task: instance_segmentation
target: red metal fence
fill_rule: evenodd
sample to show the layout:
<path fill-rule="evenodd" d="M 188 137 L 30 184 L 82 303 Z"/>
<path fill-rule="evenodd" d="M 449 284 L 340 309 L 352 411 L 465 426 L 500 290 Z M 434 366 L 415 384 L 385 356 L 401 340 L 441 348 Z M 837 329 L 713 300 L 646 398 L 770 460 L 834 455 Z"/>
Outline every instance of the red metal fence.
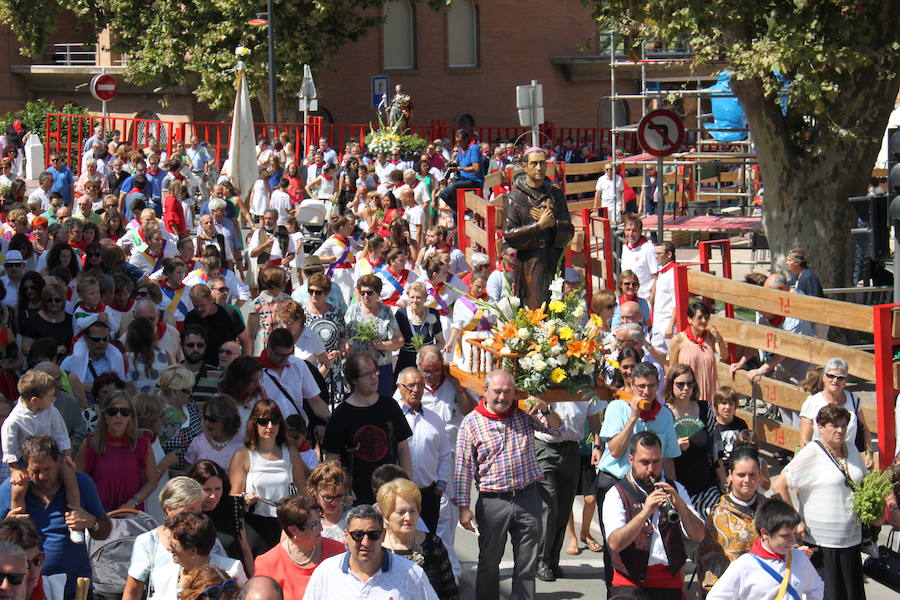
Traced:
<path fill-rule="evenodd" d="M 45 147 L 47 155 L 51 152 L 59 152 L 77 173 L 85 142 L 92 134 L 94 125 L 103 123 L 105 133 L 116 130 L 136 148 L 144 148 L 152 136 L 167 154 L 171 154 L 173 143 L 177 140 L 187 141 L 194 135 L 207 144 L 216 162 L 220 164 L 225 160 L 229 143 L 231 122 L 176 122 L 142 119 L 54 113 L 46 116 Z M 365 136 L 369 129 L 369 124 L 328 124 L 320 117 L 311 117 L 307 123 L 255 123 L 257 135 L 264 135 L 273 140 L 285 132 L 292 141 L 295 154 L 304 154 L 302 147 L 304 138 L 310 144 L 317 144 L 319 137 L 326 137 L 330 146 L 340 152 L 353 140 L 365 146 Z M 539 129 L 541 143 L 549 142 L 555 147 L 561 145 L 570 137 L 576 146 L 588 145 L 593 155 L 609 153 L 611 137 L 609 129 L 584 127 L 558 127 L 552 122 L 544 122 Z M 530 140 L 530 129 L 525 127 L 510 127 L 479 126 L 468 128 L 474 131 L 480 141 L 490 142 Z M 413 126 L 410 131 L 429 141 L 453 137 L 454 128 L 443 120 L 431 120 L 428 125 Z M 623 147 L 627 153 L 638 152 L 635 136 L 624 136 Z"/>

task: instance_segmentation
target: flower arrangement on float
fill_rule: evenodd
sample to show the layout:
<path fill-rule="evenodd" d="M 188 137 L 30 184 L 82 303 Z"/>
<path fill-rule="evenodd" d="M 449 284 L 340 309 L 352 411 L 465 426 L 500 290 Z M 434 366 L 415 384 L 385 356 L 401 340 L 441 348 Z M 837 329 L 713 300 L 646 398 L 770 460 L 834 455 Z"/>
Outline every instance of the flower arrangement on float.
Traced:
<path fill-rule="evenodd" d="M 580 399 L 589 400 L 596 397 L 596 390 L 619 364 L 608 357 L 609 351 L 604 342 L 602 317 L 591 315 L 586 319 L 586 297 L 583 289 L 563 294 L 563 277 L 557 276 L 550 285 L 550 300 L 537 309 L 521 307 L 518 298 L 506 291 L 506 295 L 497 303 L 479 301 L 479 305 L 497 315 L 497 325 L 492 329 L 493 337 L 484 344 L 500 361 L 500 366 L 513 374 L 518 389 L 528 395 L 539 397 L 551 388 L 561 387 Z"/>

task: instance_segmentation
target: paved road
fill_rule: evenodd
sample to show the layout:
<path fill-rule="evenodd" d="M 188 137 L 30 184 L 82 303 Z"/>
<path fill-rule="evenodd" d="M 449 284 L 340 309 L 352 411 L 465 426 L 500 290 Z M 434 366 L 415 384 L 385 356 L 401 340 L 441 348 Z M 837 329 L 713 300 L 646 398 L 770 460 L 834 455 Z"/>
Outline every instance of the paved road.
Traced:
<path fill-rule="evenodd" d="M 567 555 L 563 552 L 561 565 L 566 577 L 550 583 L 537 581 L 537 598 L 548 600 L 584 599 L 602 600 L 606 598 L 602 575 L 603 562 L 601 553 L 593 553 L 586 549 L 580 555 L 574 556 Z M 455 547 L 463 568 L 460 586 L 461 598 L 474 599 L 474 585 L 478 554 L 477 537 L 472 533 L 460 527 L 457 532 Z M 512 575 L 513 557 L 511 545 L 508 543 L 501 566 L 501 598 L 509 599 Z M 868 600 L 897 600 L 898 594 L 871 580 L 866 581 L 866 594 Z M 689 590 L 688 600 L 695 599 L 696 582 Z M 595 522 L 592 528 L 595 539 L 600 539 L 599 529 Z M 576 499 L 576 516 L 581 514 L 581 499 Z"/>

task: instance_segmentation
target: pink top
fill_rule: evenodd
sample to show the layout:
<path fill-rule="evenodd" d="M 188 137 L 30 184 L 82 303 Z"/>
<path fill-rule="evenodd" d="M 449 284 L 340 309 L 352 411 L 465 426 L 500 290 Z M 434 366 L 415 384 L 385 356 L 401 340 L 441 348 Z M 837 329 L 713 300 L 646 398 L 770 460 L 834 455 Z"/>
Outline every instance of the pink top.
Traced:
<path fill-rule="evenodd" d="M 205 435 L 202 433 L 192 440 L 185 454 L 185 461 L 190 464 L 194 464 L 200 460 L 205 459 L 213 461 L 228 472 L 230 463 L 233 456 L 243 445 L 243 436 L 238 433 L 221 449 L 217 449 L 212 446 Z"/>
<path fill-rule="evenodd" d="M 105 454 L 99 455 L 90 441 L 85 446 L 85 473 L 91 477 L 96 485 L 102 504 L 107 511 L 118 509 L 135 495 L 143 485 L 146 462 L 151 443 L 149 433 L 144 432 L 139 435 L 136 447 L 107 444 Z M 137 509 L 142 510 L 142 505 L 138 505 Z"/>
<path fill-rule="evenodd" d="M 686 333 L 680 332 L 683 339 L 679 352 L 678 362 L 689 366 L 693 369 L 699 392 L 699 399 L 711 403 L 718 386 L 717 374 L 716 357 L 714 349 L 709 342 L 709 336 L 699 345 L 687 337 Z"/>

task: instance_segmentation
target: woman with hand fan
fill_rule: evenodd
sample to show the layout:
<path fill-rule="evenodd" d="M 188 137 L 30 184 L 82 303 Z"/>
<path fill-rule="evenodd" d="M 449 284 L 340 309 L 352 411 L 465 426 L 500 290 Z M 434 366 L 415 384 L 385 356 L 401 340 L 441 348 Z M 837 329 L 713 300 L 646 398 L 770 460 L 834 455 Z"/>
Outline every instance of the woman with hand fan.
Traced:
<path fill-rule="evenodd" d="M 663 396 L 675 419 L 675 429 L 682 455 L 674 459 L 678 482 L 686 488 L 696 509 L 706 516 L 718 500 L 726 479 L 720 459 L 722 447 L 721 437 L 716 426 L 715 413 L 708 402 L 699 400 L 699 391 L 694 372 L 688 365 L 677 364 L 668 372 Z"/>

